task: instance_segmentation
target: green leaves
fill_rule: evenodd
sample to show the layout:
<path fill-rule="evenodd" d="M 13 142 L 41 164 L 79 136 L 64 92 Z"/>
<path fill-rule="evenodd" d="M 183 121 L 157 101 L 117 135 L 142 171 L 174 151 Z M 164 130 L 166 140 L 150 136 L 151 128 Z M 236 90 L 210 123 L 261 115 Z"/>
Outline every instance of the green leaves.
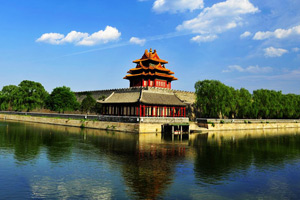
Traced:
<path fill-rule="evenodd" d="M 196 97 L 196 105 L 200 111 L 201 117 L 216 118 L 266 118 L 264 119 L 273 118 L 300 118 L 300 95 L 290 94 L 285 95 L 278 91 L 262 89 L 253 91 L 253 95 L 251 95 L 249 91 L 243 88 L 236 90 L 233 88 L 225 85 L 219 81 L 212 80 L 197 81 L 195 85 Z"/>
<path fill-rule="evenodd" d="M 81 104 L 81 110 L 84 112 L 88 113 L 94 111 L 95 109 L 96 104 L 96 100 L 90 95 L 92 94 L 88 94 L 83 100 Z"/>
<path fill-rule="evenodd" d="M 46 104 L 48 109 L 49 108 L 51 110 L 60 112 L 77 110 L 79 108 L 79 104 L 77 101 L 75 94 L 71 90 L 69 87 L 63 86 L 64 87 L 59 87 L 55 88 L 47 99 Z"/>
<path fill-rule="evenodd" d="M 44 106 L 45 99 L 47 98 L 48 94 L 47 92 L 41 84 L 37 82 L 32 81 L 24 80 L 18 86 L 12 85 L 4 86 L 1 92 L 0 99 L 0 106 L 1 110 L 7 110 L 30 111 L 37 108 L 43 108 Z"/>

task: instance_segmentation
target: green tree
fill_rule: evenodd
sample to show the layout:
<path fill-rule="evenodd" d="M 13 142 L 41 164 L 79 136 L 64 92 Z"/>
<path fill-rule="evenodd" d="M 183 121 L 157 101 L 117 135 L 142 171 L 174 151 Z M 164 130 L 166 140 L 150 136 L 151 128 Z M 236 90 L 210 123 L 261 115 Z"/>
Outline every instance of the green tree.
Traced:
<path fill-rule="evenodd" d="M 251 112 L 252 100 L 252 96 L 250 92 L 244 88 L 239 89 L 241 90 L 237 90 L 237 111 L 238 109 L 237 117 L 240 118 L 251 118 Z"/>
<path fill-rule="evenodd" d="M 79 107 L 79 103 L 76 98 L 75 94 L 71 91 L 69 87 L 64 86 L 62 87 L 58 87 L 54 88 L 52 92 L 49 96 L 46 102 L 47 106 L 50 110 L 61 112 L 77 110 Z"/>
<path fill-rule="evenodd" d="M 88 94 L 83 100 L 81 104 L 81 110 L 84 112 L 89 113 L 95 110 L 96 102 L 96 100 L 90 95 L 92 94 Z"/>
<path fill-rule="evenodd" d="M 225 117 L 228 118 L 265 118 L 263 119 L 277 118 L 296 119 L 300 117 L 300 95 L 290 94 L 285 95 L 280 91 L 261 89 L 253 91 L 253 95 L 247 90 L 243 88 L 236 90 L 233 88 L 225 85 L 219 81 L 213 80 L 196 81 L 195 87 L 196 101 L 196 105 L 200 112 L 200 117 L 221 118 Z"/>
<path fill-rule="evenodd" d="M 43 108 L 45 104 L 45 101 L 48 95 L 47 91 L 44 88 L 41 83 L 27 80 L 25 80 L 20 83 L 18 88 L 15 94 L 14 95 L 14 100 L 13 104 L 16 109 L 17 110 L 21 111 L 23 110 L 30 111 L 36 108 Z"/>
<path fill-rule="evenodd" d="M 268 90 L 264 89 L 259 89 L 261 90 L 257 90 L 253 91 L 253 95 L 254 107 L 257 112 L 256 118 L 263 118 L 267 119 L 274 118 L 282 118 L 283 116 L 282 109 L 282 95 L 281 91 Z"/>
<path fill-rule="evenodd" d="M 200 109 L 201 115 L 202 117 L 206 117 L 221 118 L 225 116 L 229 117 L 228 116 L 232 113 L 235 113 L 236 109 L 235 108 L 235 102 L 234 98 L 235 94 L 234 93 L 234 89 L 229 87 L 225 85 L 219 81 L 213 80 L 203 80 L 205 81 L 200 81 L 196 82 L 195 86 L 196 100 L 196 106 Z"/>
<path fill-rule="evenodd" d="M 3 86 L 1 93 L 0 91 L 0 110 L 12 110 L 13 108 L 13 103 L 15 98 L 18 91 L 18 86 L 13 85 Z"/>

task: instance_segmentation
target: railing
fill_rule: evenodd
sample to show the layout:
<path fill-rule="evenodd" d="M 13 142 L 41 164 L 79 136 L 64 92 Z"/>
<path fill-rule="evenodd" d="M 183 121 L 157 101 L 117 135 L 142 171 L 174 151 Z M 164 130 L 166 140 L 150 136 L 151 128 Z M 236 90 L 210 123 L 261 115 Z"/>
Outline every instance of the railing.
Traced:
<path fill-rule="evenodd" d="M 226 123 L 237 123 L 235 124 L 242 123 L 294 123 L 299 122 L 300 124 L 300 119 L 227 119 L 209 118 L 197 118 L 196 121 L 198 123 L 214 123 L 216 124 L 221 123 L 219 124 Z"/>
<path fill-rule="evenodd" d="M 98 115 L 93 115 L 75 114 L 69 114 L 51 113 L 45 113 L 29 112 L 25 112 L 7 111 L 0 111 L 0 114 L 5 114 L 22 115 L 29 116 L 46 117 L 56 118 L 79 119 L 86 119 L 93 120 L 98 119 Z"/>

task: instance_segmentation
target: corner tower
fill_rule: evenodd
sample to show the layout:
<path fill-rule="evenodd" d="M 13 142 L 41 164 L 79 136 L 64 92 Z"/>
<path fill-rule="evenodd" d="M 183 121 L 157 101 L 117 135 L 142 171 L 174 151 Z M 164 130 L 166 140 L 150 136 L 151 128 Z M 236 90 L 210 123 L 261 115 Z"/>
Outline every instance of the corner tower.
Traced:
<path fill-rule="evenodd" d="M 171 89 L 171 82 L 178 79 L 171 75 L 175 73 L 165 67 L 165 63 L 166 65 L 168 62 L 159 58 L 155 49 L 153 53 L 151 47 L 149 53 L 147 49 L 146 49 L 144 54 L 141 59 L 135 60 L 134 59 L 133 63 L 136 63 L 136 67 L 131 69 L 127 72 L 129 74 L 124 77 L 124 79 L 128 79 L 130 82 L 130 87 L 153 87 L 166 88 Z"/>

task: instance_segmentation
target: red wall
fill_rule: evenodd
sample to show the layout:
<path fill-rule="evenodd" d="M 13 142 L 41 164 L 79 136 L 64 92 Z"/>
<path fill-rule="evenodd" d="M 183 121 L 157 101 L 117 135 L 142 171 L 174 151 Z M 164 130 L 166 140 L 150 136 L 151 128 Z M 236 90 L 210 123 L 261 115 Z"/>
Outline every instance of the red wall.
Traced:
<path fill-rule="evenodd" d="M 171 89 L 171 82 L 169 82 L 165 80 L 155 79 L 156 80 L 147 79 L 144 79 L 140 80 L 131 80 L 130 83 L 130 87 L 136 87 L 140 86 L 145 87 L 149 86 L 150 87 L 154 87 L 167 88 Z"/>

